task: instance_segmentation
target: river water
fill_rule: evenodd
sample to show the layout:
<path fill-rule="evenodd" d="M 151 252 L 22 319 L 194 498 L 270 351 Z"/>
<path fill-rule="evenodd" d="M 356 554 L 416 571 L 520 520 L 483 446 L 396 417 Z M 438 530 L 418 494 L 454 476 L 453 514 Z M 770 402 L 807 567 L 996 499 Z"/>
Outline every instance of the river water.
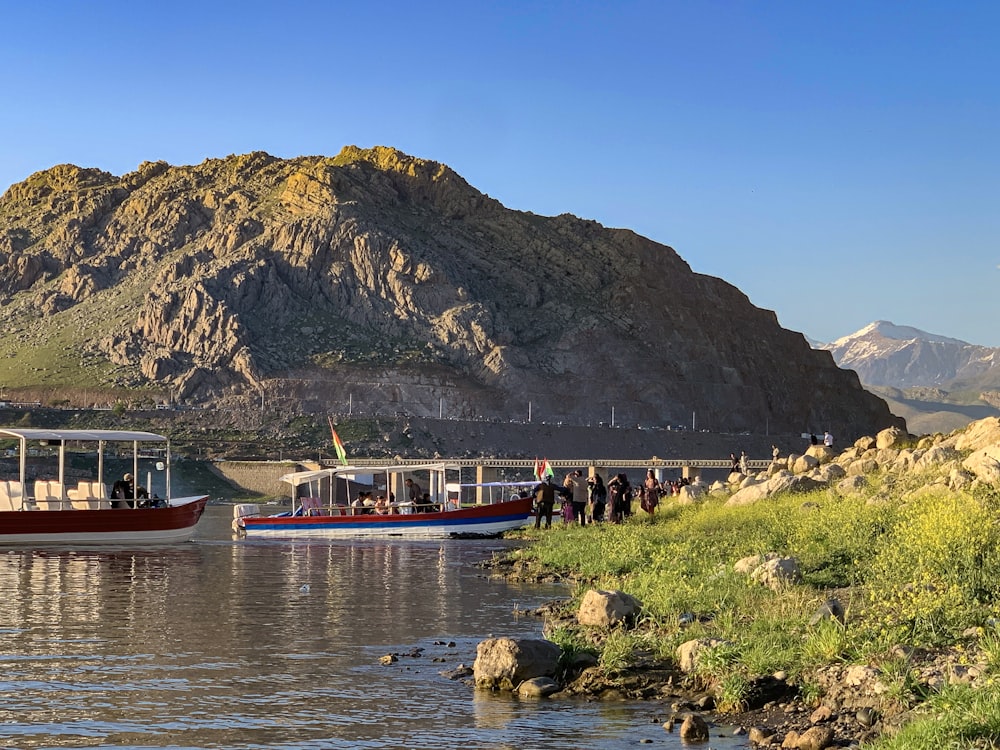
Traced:
<path fill-rule="evenodd" d="M 681 748 L 680 739 L 659 727 L 669 708 L 660 703 L 605 703 L 580 700 L 522 700 L 506 694 L 491 694 L 441 676 L 439 672 L 474 662 L 476 645 L 487 636 L 540 636 L 541 622 L 522 613 L 568 592 L 560 586 L 516 584 L 490 580 L 473 564 L 510 543 L 478 540 L 431 542 L 369 541 L 353 543 L 246 542 L 232 537 L 230 507 L 210 506 L 193 543 L 135 550 L 90 549 L 0 550 L 0 746 L 8 748 L 412 748 L 632 748 L 649 739 L 658 747 Z M 746 742 L 717 727 L 707 748 L 739 748 Z M 400 660 L 385 667 L 378 659 L 391 652 Z"/>

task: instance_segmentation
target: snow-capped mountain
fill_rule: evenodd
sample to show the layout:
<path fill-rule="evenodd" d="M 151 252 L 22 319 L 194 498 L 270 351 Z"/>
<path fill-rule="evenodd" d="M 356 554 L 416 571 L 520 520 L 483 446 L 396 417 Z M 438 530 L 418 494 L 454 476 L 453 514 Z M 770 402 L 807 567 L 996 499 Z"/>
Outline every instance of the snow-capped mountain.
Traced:
<path fill-rule="evenodd" d="M 1000 388 L 1000 349 L 971 344 L 960 340 L 930 333 L 908 326 L 899 326 L 887 321 L 877 321 L 854 333 L 818 347 L 830 351 L 839 367 L 856 371 L 864 384 L 899 388 L 932 387 L 950 391 L 972 389 L 991 390 Z"/>

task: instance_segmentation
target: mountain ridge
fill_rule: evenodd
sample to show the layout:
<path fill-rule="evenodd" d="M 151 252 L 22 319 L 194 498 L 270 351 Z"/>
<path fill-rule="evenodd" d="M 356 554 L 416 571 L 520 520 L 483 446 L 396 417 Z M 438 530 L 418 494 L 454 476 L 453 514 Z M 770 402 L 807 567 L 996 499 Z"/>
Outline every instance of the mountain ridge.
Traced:
<path fill-rule="evenodd" d="M 149 161 L 122 177 L 62 164 L 10 187 L 0 198 L 0 378 L 11 386 L 59 385 L 75 399 L 80 389 L 126 389 L 173 402 L 230 401 L 236 409 L 285 399 L 291 412 L 328 410 L 331 404 L 363 403 L 388 413 L 434 414 L 444 409 L 464 417 L 501 415 L 532 408 L 552 419 L 605 417 L 613 407 L 624 423 L 688 424 L 693 411 L 708 429 L 741 431 L 765 424 L 792 431 L 833 429 L 841 435 L 866 434 L 898 422 L 880 399 L 864 392 L 855 374 L 838 369 L 829 353 L 813 351 L 800 334 L 780 328 L 773 312 L 754 307 L 740 290 L 722 280 L 695 273 L 674 250 L 624 229 L 612 229 L 567 214 L 549 217 L 511 210 L 474 188 L 447 166 L 384 147 L 347 147 L 334 157 L 277 158 L 259 151 L 180 167 Z M 755 336 L 732 336 L 733 319 Z"/>

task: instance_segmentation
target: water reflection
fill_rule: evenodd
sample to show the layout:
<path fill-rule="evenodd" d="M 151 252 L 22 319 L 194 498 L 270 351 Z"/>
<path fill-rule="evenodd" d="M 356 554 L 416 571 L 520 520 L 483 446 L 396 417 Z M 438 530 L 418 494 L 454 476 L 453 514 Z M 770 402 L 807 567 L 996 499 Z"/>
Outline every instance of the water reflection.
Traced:
<path fill-rule="evenodd" d="M 242 542 L 233 540 L 225 508 L 210 508 L 196 543 L 140 550 L 62 549 L 0 552 L 0 623 L 5 644 L 0 664 L 0 745 L 19 747 L 350 748 L 533 747 L 627 747 L 646 737 L 672 742 L 650 718 L 660 708 L 647 704 L 594 704 L 581 701 L 531 701 L 479 692 L 438 673 L 474 661 L 476 644 L 486 635 L 539 635 L 539 621 L 513 615 L 566 592 L 557 586 L 517 586 L 487 579 L 472 566 L 503 542 Z M 378 658 L 392 652 L 400 654 L 397 663 L 383 667 Z"/>

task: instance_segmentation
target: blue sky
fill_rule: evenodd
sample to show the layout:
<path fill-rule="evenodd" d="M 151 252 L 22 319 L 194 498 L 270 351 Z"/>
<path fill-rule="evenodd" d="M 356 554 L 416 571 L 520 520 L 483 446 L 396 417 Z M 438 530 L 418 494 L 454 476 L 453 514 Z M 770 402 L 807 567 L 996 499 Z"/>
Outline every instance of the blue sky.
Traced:
<path fill-rule="evenodd" d="M 881 319 L 982 345 L 1000 346 L 1000 167 L 999 4 L 983 2 L 712 2 L 503 2 L 188 2 L 0 2 L 0 190 L 54 164 L 72 163 L 124 174 L 148 159 L 184 164 L 260 149 L 281 157 L 337 153 L 343 145 L 386 145 L 445 164 L 510 208 L 548 215 L 566 213 L 629 229 L 673 247 L 697 272 L 718 276 L 743 290 L 755 305 L 776 311 L 781 325 L 827 342 Z"/>

